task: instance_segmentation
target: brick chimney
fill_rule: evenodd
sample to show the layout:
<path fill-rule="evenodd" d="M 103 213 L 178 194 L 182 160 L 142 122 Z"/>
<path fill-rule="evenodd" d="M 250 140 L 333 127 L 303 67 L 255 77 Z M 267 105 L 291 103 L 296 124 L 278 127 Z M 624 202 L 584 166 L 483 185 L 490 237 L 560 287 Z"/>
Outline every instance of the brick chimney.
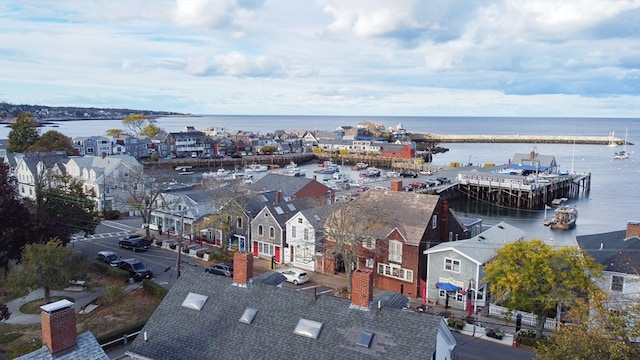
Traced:
<path fill-rule="evenodd" d="M 253 254 L 249 252 L 236 252 L 234 255 L 234 266 L 233 277 L 234 283 L 245 286 L 253 276 Z"/>
<path fill-rule="evenodd" d="M 75 346 L 77 335 L 75 311 L 73 307 L 73 303 L 65 299 L 59 301 L 41 306 L 41 322 L 43 342 L 49 349 L 52 355 Z"/>
<path fill-rule="evenodd" d="M 390 187 L 391 191 L 403 191 L 403 185 L 402 180 L 396 179 L 395 179 L 390 182 Z"/>
<path fill-rule="evenodd" d="M 627 223 L 626 238 L 630 238 L 631 237 L 636 236 L 640 237 L 640 222 L 631 222 L 631 221 Z"/>
<path fill-rule="evenodd" d="M 275 199 L 274 203 L 277 204 L 279 204 L 281 200 L 282 195 L 282 191 L 280 190 L 278 190 L 275 195 Z"/>
<path fill-rule="evenodd" d="M 373 299 L 373 271 L 366 269 L 357 269 L 352 274 L 352 283 L 351 306 L 353 308 L 358 308 L 364 310 L 368 310 L 370 304 Z"/>

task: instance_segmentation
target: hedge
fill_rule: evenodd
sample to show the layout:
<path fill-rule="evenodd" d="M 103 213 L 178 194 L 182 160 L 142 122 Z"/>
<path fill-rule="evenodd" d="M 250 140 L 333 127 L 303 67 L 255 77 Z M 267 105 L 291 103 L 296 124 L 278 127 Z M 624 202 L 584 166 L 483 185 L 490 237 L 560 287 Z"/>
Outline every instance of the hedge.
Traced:
<path fill-rule="evenodd" d="M 162 286 L 150 280 L 144 279 L 142 282 L 143 288 L 146 292 L 159 299 L 162 300 L 168 292 L 169 291 Z"/>

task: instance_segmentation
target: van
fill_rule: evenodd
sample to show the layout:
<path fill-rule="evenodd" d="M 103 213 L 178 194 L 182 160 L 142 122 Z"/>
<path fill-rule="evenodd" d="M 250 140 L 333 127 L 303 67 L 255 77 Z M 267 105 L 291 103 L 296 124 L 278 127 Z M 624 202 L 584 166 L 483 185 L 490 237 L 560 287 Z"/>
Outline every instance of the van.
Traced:
<path fill-rule="evenodd" d="M 192 152 L 191 157 L 193 158 L 197 158 L 198 156 L 197 152 Z"/>

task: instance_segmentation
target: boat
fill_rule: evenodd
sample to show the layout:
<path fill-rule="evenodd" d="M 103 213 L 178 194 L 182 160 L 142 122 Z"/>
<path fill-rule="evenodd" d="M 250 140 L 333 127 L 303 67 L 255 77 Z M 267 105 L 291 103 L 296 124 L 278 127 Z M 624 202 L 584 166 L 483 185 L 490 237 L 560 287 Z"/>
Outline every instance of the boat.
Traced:
<path fill-rule="evenodd" d="M 400 173 L 396 171 L 388 171 L 386 174 L 387 177 L 391 178 L 395 178 L 400 177 Z"/>
<path fill-rule="evenodd" d="M 615 140 L 614 131 L 611 131 L 608 136 L 609 140 L 608 146 L 611 147 L 616 147 L 617 145 L 616 141 Z"/>
<path fill-rule="evenodd" d="M 333 174 L 339 171 L 339 167 L 336 165 L 329 167 L 323 167 L 314 171 L 314 173 L 321 174 Z"/>
<path fill-rule="evenodd" d="M 265 172 L 269 170 L 268 166 L 259 164 L 249 164 L 251 165 L 247 165 L 244 169 L 245 172 Z"/>
<path fill-rule="evenodd" d="M 625 132 L 625 136 L 624 149 L 618 152 L 614 153 L 614 159 L 627 159 L 629 158 L 629 154 L 627 150 L 628 134 L 628 127 Z"/>
<path fill-rule="evenodd" d="M 375 167 L 368 167 L 366 170 L 361 173 L 362 176 L 367 177 L 380 177 L 381 174 L 381 170 Z"/>
<path fill-rule="evenodd" d="M 367 163 L 359 162 L 352 166 L 352 170 L 354 170 L 358 171 L 366 169 L 369 165 Z"/>
<path fill-rule="evenodd" d="M 548 226 L 553 229 L 566 230 L 573 228 L 575 226 L 578 214 L 577 213 L 577 209 L 564 205 L 558 208 L 555 212 L 554 216 L 549 220 L 543 223 L 546 226 Z"/>
<path fill-rule="evenodd" d="M 203 173 L 202 176 L 204 178 L 222 178 L 228 176 L 231 172 L 228 170 L 221 168 L 216 171 L 211 171 Z"/>
<path fill-rule="evenodd" d="M 187 175 L 195 173 L 191 170 L 192 168 L 192 166 L 179 166 L 174 169 L 178 172 L 179 175 Z"/>

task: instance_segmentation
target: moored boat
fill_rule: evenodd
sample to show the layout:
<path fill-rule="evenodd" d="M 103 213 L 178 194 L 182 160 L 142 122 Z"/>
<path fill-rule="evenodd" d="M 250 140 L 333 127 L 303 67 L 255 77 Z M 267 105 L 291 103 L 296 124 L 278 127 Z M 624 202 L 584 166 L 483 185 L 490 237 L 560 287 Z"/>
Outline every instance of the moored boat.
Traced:
<path fill-rule="evenodd" d="M 550 220 L 543 223 L 544 225 L 553 228 L 551 229 L 567 230 L 575 227 L 578 214 L 577 213 L 577 209 L 567 206 L 560 206 L 556 211 L 554 215 Z"/>

